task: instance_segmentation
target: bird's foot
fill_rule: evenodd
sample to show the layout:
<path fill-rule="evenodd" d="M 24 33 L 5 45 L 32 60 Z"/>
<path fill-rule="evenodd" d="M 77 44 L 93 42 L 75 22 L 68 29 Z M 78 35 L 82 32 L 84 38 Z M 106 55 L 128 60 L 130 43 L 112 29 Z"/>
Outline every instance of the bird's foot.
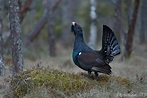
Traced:
<path fill-rule="evenodd" d="M 99 79 L 98 72 L 95 72 L 95 77 L 97 81 Z"/>
<path fill-rule="evenodd" d="M 88 76 L 91 77 L 92 75 L 91 76 L 91 71 L 88 71 Z"/>
<path fill-rule="evenodd" d="M 92 79 L 92 76 L 91 71 L 88 71 L 88 77 Z"/>

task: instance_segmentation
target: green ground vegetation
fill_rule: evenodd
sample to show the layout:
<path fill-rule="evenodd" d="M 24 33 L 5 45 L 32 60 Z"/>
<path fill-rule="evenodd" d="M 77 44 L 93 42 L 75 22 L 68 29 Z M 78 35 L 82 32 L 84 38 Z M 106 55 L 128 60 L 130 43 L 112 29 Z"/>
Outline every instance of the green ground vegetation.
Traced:
<path fill-rule="evenodd" d="M 124 89 L 129 91 L 130 88 L 131 90 L 132 83 L 127 79 L 120 77 L 111 76 L 105 75 L 100 75 L 98 80 L 97 81 L 94 77 L 94 75 L 91 77 L 87 76 L 87 73 L 82 73 L 76 74 L 64 72 L 47 68 L 34 68 L 22 72 L 21 74 L 16 76 L 12 78 L 11 83 L 11 89 L 15 98 L 18 97 L 22 97 L 33 92 L 38 88 L 41 87 L 45 88 L 50 91 L 51 90 L 55 93 L 49 93 L 48 91 L 48 96 L 51 94 L 55 94 L 59 95 L 58 91 L 59 92 L 61 92 L 66 96 L 71 96 L 77 93 L 82 93 L 90 91 L 91 89 L 95 89 L 95 88 L 101 91 L 119 92 L 124 90 Z M 119 88 L 117 89 L 116 90 L 116 85 Z"/>

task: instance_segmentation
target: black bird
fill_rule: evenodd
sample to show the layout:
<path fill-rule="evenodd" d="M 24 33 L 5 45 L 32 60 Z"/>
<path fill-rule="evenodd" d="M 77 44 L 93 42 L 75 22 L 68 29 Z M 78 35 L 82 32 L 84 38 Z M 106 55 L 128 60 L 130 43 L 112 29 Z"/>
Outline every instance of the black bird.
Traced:
<path fill-rule="evenodd" d="M 82 27 L 78 24 L 74 22 L 72 22 L 71 31 L 74 32 L 75 38 L 72 57 L 73 58 L 73 62 L 79 67 L 84 70 L 88 71 L 88 74 L 91 75 L 91 72 L 94 72 L 96 77 L 98 78 L 98 72 L 100 73 L 109 74 L 107 75 L 111 74 L 111 68 L 109 64 L 113 59 L 116 55 L 120 54 L 120 47 L 117 40 L 115 35 L 114 34 L 114 33 L 108 26 L 104 25 L 103 26 L 102 46 L 101 50 L 97 51 L 98 50 L 94 50 L 87 45 L 86 44 L 84 41 Z"/>

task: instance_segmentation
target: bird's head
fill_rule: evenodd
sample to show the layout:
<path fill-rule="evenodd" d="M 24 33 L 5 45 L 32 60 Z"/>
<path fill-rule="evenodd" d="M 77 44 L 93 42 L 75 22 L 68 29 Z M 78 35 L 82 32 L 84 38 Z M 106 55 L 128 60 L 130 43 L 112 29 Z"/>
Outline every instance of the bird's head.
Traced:
<path fill-rule="evenodd" d="M 74 32 L 74 35 L 82 35 L 83 37 L 82 28 L 79 24 L 78 24 L 74 22 L 72 22 L 71 28 L 71 32 Z"/>

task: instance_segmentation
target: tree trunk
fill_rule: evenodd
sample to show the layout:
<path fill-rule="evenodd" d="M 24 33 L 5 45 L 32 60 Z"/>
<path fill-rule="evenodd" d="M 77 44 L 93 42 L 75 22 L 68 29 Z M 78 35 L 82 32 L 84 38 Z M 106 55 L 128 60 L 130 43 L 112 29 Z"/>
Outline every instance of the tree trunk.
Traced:
<path fill-rule="evenodd" d="M 45 4 L 47 11 L 48 9 L 50 13 L 49 14 L 50 18 L 49 16 L 47 20 L 48 32 L 48 36 L 49 40 L 48 38 L 49 50 L 49 54 L 51 57 L 55 57 L 56 55 L 56 45 L 55 34 L 53 28 L 54 14 L 53 15 L 52 11 L 50 11 L 54 3 L 55 3 L 54 0 L 46 0 L 46 4 Z M 47 5 L 50 4 L 50 6 Z"/>
<path fill-rule="evenodd" d="M 50 17 L 49 13 L 51 13 L 49 12 L 46 10 L 45 10 L 43 15 L 37 23 L 33 28 L 27 35 L 25 41 L 24 40 L 25 45 L 29 45 L 30 43 L 31 42 L 38 36 L 40 32 L 43 28 L 47 22 L 48 17 Z M 51 12 L 52 14 L 56 9 L 61 1 L 62 0 L 57 0 L 54 6 L 52 7 Z"/>
<path fill-rule="evenodd" d="M 19 12 L 20 22 L 21 24 L 26 14 L 30 9 L 30 8 L 32 1 L 33 0 L 26 0 L 24 4 L 23 3 L 23 7 L 20 0 L 19 1 L 19 5 L 20 9 Z M 4 46 L 8 45 L 9 42 L 10 44 L 11 34 L 6 40 L 4 44 Z"/>
<path fill-rule="evenodd" d="M 70 33 L 69 34 L 70 30 L 71 22 L 75 20 L 71 20 L 73 19 L 73 8 L 75 7 L 74 4 L 73 0 L 63 0 L 62 4 L 63 2 L 62 11 L 62 21 L 63 25 L 65 28 L 64 30 L 63 28 L 62 34 L 61 38 L 62 37 L 63 44 L 65 47 L 69 46 L 72 40 L 71 39 L 72 37 Z"/>
<path fill-rule="evenodd" d="M 147 33 L 146 25 L 147 27 L 147 0 L 142 0 L 141 5 L 141 12 L 140 21 L 141 23 L 140 24 L 141 28 L 140 26 L 140 31 L 139 35 L 140 43 L 141 44 L 145 43 L 146 38 L 145 40 L 146 36 L 145 34 Z"/>
<path fill-rule="evenodd" d="M 20 20 L 18 16 L 19 16 L 19 7 L 18 0 L 10 0 L 10 12 L 9 14 L 10 24 L 11 40 L 12 53 L 12 57 L 13 75 L 19 74 L 23 69 L 23 60 L 22 47 L 23 49 L 22 44 L 22 40 L 21 33 L 22 33 L 20 24 Z"/>
<path fill-rule="evenodd" d="M 46 23 L 47 22 L 48 12 L 49 11 L 45 10 L 42 17 L 40 19 L 37 23 L 31 30 L 27 35 L 24 42 L 25 46 L 29 45 L 30 43 L 31 42 L 38 36 L 41 30 L 42 30 Z"/>
<path fill-rule="evenodd" d="M 129 29 L 129 28 L 131 21 L 132 16 L 131 18 L 132 15 L 133 5 L 132 7 L 132 2 L 131 1 L 133 0 L 125 0 L 125 6 L 126 4 L 125 10 L 126 14 L 127 18 L 126 16 L 127 23 L 128 24 L 123 26 L 127 29 Z M 127 41 L 127 33 L 129 32 L 124 29 L 122 29 L 122 51 L 123 49 L 122 53 L 123 51 L 122 55 L 123 54 L 121 58 L 122 61 L 126 60 L 125 59 L 126 49 L 125 49 Z"/>
<path fill-rule="evenodd" d="M 91 20 L 90 31 L 89 46 L 92 48 L 95 48 L 96 46 L 97 33 L 96 20 L 97 17 L 96 12 L 96 0 L 90 0 L 90 16 Z"/>
<path fill-rule="evenodd" d="M 116 5 L 115 10 L 115 17 L 114 15 L 115 19 L 114 26 L 114 31 L 118 40 L 119 43 L 121 43 L 121 39 L 122 29 L 122 0 L 116 0 L 115 5 Z"/>
<path fill-rule="evenodd" d="M 55 57 L 56 55 L 56 43 L 54 31 L 52 27 L 53 21 L 52 23 L 52 18 L 48 19 L 48 30 L 49 42 L 48 41 L 49 45 L 49 54 L 51 57 Z"/>
<path fill-rule="evenodd" d="M 2 21 L 1 12 L 0 14 L 0 76 L 3 76 L 4 74 L 4 69 L 3 56 L 3 45 L 2 32 Z"/>
<path fill-rule="evenodd" d="M 127 36 L 127 41 L 125 47 L 125 57 L 128 58 L 130 57 L 132 50 L 132 45 L 134 33 L 135 26 L 138 12 L 140 0 L 135 0 L 134 9 L 131 22 L 129 26 L 129 28 Z"/>
<path fill-rule="evenodd" d="M 20 4 L 20 11 L 19 10 L 20 24 L 23 20 L 26 13 L 30 10 L 30 6 L 31 6 L 32 0 L 26 0 L 24 4 L 22 7 L 21 4 Z M 20 3 L 21 3 L 21 2 Z"/>
<path fill-rule="evenodd" d="M 132 5 L 131 0 L 126 0 L 126 6 L 127 4 L 126 10 L 127 14 L 128 24 L 130 26 L 132 18 L 132 13 L 133 9 L 132 11 Z"/>

